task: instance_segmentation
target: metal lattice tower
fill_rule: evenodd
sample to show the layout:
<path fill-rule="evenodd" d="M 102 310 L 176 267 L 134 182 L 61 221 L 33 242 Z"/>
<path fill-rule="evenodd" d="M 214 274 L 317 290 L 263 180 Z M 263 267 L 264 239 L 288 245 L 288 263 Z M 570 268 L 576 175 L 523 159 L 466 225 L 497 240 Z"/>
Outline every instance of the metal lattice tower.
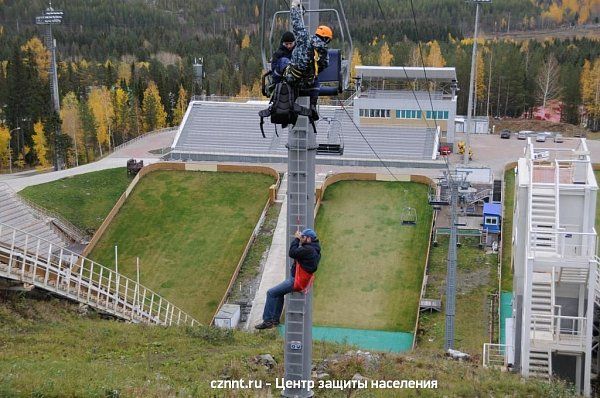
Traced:
<path fill-rule="evenodd" d="M 57 73 L 56 52 L 56 43 L 53 37 L 52 29 L 52 25 L 57 25 L 62 23 L 63 11 L 53 9 L 50 2 L 49 7 L 44 11 L 42 15 L 36 17 L 36 24 L 45 26 L 44 38 L 46 46 L 50 52 L 51 57 L 49 74 L 52 102 L 54 111 L 60 114 L 60 107 L 58 83 Z"/>
<path fill-rule="evenodd" d="M 445 311 L 446 315 L 445 322 L 445 343 L 444 348 L 446 351 L 454 348 L 455 329 L 456 297 L 456 279 L 457 257 L 457 239 L 458 233 L 457 226 L 458 204 L 460 192 L 459 188 L 465 188 L 469 185 L 466 179 L 468 173 L 462 172 L 453 172 L 447 171 L 442 183 L 446 185 L 450 192 L 450 201 L 451 217 L 450 234 L 447 261 L 446 292 L 446 296 Z"/>
<path fill-rule="evenodd" d="M 59 10 L 54 10 L 50 2 L 48 7 L 41 16 L 36 16 L 36 24 L 46 26 L 44 37 L 46 46 L 50 52 L 51 57 L 49 75 L 51 94 L 52 106 L 57 115 L 60 114 L 60 104 L 58 82 L 56 56 L 56 43 L 53 37 L 52 30 L 52 25 L 57 25 L 62 23 L 63 11 Z M 57 139 L 58 135 L 60 135 L 60 127 L 58 127 L 55 135 L 54 166 L 55 171 L 61 170 L 62 166 L 58 156 Z"/>
<path fill-rule="evenodd" d="M 296 231 L 314 227 L 315 183 L 315 169 L 317 144 L 315 134 L 310 127 L 308 117 L 304 116 L 299 116 L 295 126 L 288 131 L 288 162 L 287 235 L 286 242 L 288 248 Z M 285 307 L 284 378 L 286 382 L 296 381 L 299 383 L 288 388 L 287 383 L 283 393 L 284 397 L 302 398 L 311 397 L 315 394 L 305 383 L 311 380 L 312 364 L 312 289 L 305 294 L 300 292 L 289 293 L 285 298 Z M 304 5 L 308 9 L 318 9 L 320 0 L 306 0 Z M 313 15 L 309 20 L 309 34 L 315 30 L 318 25 L 318 18 Z M 286 277 L 289 279 L 293 260 L 286 255 Z M 309 97 L 298 97 L 297 103 L 302 106 L 309 107 Z"/>

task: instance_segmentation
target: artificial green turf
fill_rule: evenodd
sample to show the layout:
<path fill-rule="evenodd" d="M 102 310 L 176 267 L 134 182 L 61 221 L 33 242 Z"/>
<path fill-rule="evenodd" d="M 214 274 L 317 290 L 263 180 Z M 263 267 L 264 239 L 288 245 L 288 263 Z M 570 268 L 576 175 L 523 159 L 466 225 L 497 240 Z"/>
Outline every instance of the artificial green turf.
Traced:
<path fill-rule="evenodd" d="M 512 242 L 512 238 L 515 186 L 515 174 L 514 170 L 507 170 L 504 175 L 504 181 L 505 187 L 503 200 L 504 210 L 504 216 L 502 230 L 502 272 L 501 289 L 504 291 L 512 291 L 513 287 L 512 271 L 511 266 Z"/>
<path fill-rule="evenodd" d="M 267 200 L 269 187 L 273 182 L 273 178 L 265 175 L 238 173 L 190 172 L 156 171 L 145 176 L 138 184 L 90 255 L 92 259 L 106 266 L 114 266 L 114 246 L 118 246 L 118 271 L 131 277 L 135 277 L 136 257 L 140 257 L 141 283 L 154 290 L 204 324 L 210 321 L 222 297 L 254 227 Z"/>
<path fill-rule="evenodd" d="M 322 244 L 322 259 L 316 276 L 314 292 L 314 321 L 315 325 L 377 330 L 413 332 L 414 328 L 430 232 L 432 212 L 427 200 L 427 186 L 418 183 L 398 182 L 341 181 L 327 188 L 316 221 L 316 228 Z M 418 221 L 416 226 L 401 225 L 402 213 L 407 206 L 416 209 Z"/>
<path fill-rule="evenodd" d="M 97 230 L 116 202 L 132 180 L 127 175 L 126 168 L 114 168 L 65 178 L 55 181 L 25 188 L 19 194 L 42 207 L 60 215 L 79 228 L 91 234 Z"/>
<path fill-rule="evenodd" d="M 458 250 L 456 307 L 455 324 L 455 349 L 474 355 L 480 354 L 484 343 L 489 342 L 489 332 L 488 328 L 490 317 L 496 315 L 489 312 L 488 295 L 495 292 L 498 286 L 497 271 L 497 254 L 486 255 L 484 251 L 478 247 L 479 238 L 461 238 L 461 246 Z M 447 270 L 448 236 L 440 236 L 436 247 L 432 247 L 429 264 L 428 281 L 425 297 L 436 299 L 443 298 L 442 305 L 442 312 L 423 313 L 420 320 L 420 332 L 418 347 L 426 350 L 430 349 L 439 350 L 444 348 L 445 324 L 445 284 Z"/>

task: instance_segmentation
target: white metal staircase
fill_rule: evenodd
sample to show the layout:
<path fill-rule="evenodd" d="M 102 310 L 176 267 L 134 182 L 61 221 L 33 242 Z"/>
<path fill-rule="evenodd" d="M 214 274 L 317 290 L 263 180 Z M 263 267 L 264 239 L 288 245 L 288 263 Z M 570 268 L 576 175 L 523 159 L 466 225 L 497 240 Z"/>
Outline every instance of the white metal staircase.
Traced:
<path fill-rule="evenodd" d="M 584 268 L 572 268 L 562 267 L 559 273 L 558 282 L 561 283 L 578 283 L 587 284 L 589 274 L 589 270 Z"/>
<path fill-rule="evenodd" d="M 531 335 L 532 339 L 552 339 L 548 336 L 553 332 L 554 301 L 554 285 L 553 274 L 549 273 L 533 272 L 531 302 Z"/>
<path fill-rule="evenodd" d="M 529 377 L 548 379 L 551 375 L 551 355 L 549 351 L 543 350 L 530 350 L 529 355 Z"/>
<path fill-rule="evenodd" d="M 51 292 L 57 295 L 83 303 L 101 312 L 107 313 L 124 320 L 135 322 L 168 326 L 175 325 L 198 325 L 199 322 L 159 295 L 135 281 L 78 254 L 39 237 L 0 222 L 0 278 L 31 285 Z"/>
<path fill-rule="evenodd" d="M 556 253 L 557 249 L 557 236 L 556 232 L 558 228 L 558 211 L 557 194 L 554 187 L 550 186 L 540 186 L 532 183 L 531 190 L 531 210 L 530 227 L 531 239 L 530 241 L 531 249 L 537 253 Z"/>

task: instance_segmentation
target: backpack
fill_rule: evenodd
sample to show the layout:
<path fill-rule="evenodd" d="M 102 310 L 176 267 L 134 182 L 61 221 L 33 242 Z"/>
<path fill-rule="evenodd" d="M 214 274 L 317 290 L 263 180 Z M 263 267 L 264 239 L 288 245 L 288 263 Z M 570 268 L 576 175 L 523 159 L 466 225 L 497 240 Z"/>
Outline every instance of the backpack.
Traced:
<path fill-rule="evenodd" d="M 309 117 L 309 120 L 313 128 L 316 135 L 316 129 L 313 117 L 313 112 L 308 108 L 299 105 L 295 102 L 297 97 L 296 92 L 289 83 L 283 81 L 276 84 L 271 97 L 268 108 L 259 112 L 260 119 L 260 127 L 263 138 L 267 138 L 264 131 L 264 118 L 270 117 L 271 123 L 276 125 L 280 124 L 284 128 L 290 125 L 295 125 L 297 119 L 300 115 Z M 275 132 L 278 137 L 277 128 L 275 125 Z"/>

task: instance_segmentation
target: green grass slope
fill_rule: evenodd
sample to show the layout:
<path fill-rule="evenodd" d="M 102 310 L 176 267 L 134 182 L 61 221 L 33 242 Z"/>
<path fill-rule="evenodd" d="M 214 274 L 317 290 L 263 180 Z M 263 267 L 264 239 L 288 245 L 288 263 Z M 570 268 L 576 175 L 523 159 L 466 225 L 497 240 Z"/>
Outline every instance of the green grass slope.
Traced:
<path fill-rule="evenodd" d="M 0 301 L 0 396 L 5 397 L 195 397 L 258 397 L 279 396 L 274 379 L 283 377 L 283 343 L 275 331 L 252 334 L 219 330 L 207 327 L 181 328 L 150 327 L 100 319 L 95 313 L 79 316 L 76 305 L 54 299 L 33 299 L 15 295 L 1 295 Z M 351 347 L 316 342 L 313 347 L 313 363 L 335 380 L 350 380 L 355 373 L 377 380 L 438 380 L 439 389 L 433 390 L 393 390 L 369 389 L 360 391 L 316 390 L 316 396 L 365 398 L 380 397 L 480 397 L 485 396 L 510 397 L 571 397 L 573 393 L 560 384 L 548 384 L 537 381 L 522 381 L 515 375 L 482 369 L 477 362 L 460 363 L 444 359 L 441 355 L 412 353 L 408 356 L 380 354 L 378 360 L 369 363 L 355 356 L 347 357 L 343 355 Z M 210 387 L 210 380 L 241 378 L 273 383 L 273 387 L 260 390 L 215 390 Z M 267 352 L 278 362 L 271 370 L 256 363 L 254 357 Z"/>
<path fill-rule="evenodd" d="M 92 234 L 97 230 L 116 202 L 132 180 L 127 175 L 126 168 L 115 168 L 64 178 L 56 181 L 28 187 L 23 190 L 19 194 L 42 207 L 60 215 L 79 228 Z"/>
<path fill-rule="evenodd" d="M 203 323 L 209 323 L 222 297 L 245 246 L 267 200 L 269 187 L 273 182 L 273 178 L 265 175 L 236 173 L 189 172 L 157 171 L 147 175 L 139 183 L 90 255 L 92 259 L 106 266 L 114 267 L 114 246 L 118 246 L 119 272 L 135 278 L 137 256 L 140 260 L 141 283 L 153 289 Z"/>
<path fill-rule="evenodd" d="M 431 223 L 432 212 L 427 200 L 427 186 L 415 183 L 348 181 L 341 181 L 327 188 L 315 225 L 322 244 L 322 259 L 315 282 L 314 321 L 316 325 L 382 330 L 412 332 L 414 328 Z M 401 225 L 402 212 L 407 206 L 417 210 L 418 222 L 416 226 Z"/>
<path fill-rule="evenodd" d="M 481 355 L 483 344 L 489 342 L 488 326 L 490 318 L 497 314 L 490 314 L 488 302 L 488 294 L 496 291 L 498 286 L 497 271 L 497 254 L 487 254 L 478 247 L 479 238 L 467 238 L 461 237 L 461 246 L 458 250 L 456 306 L 455 325 L 455 349 L 477 356 Z M 429 272 L 427 289 L 425 294 L 427 298 L 445 298 L 448 246 L 448 235 L 439 237 L 439 243 L 437 247 L 432 247 L 429 266 Z M 444 346 L 445 328 L 445 315 L 443 311 L 439 313 L 423 313 L 420 320 L 420 333 L 418 345 L 421 349 L 443 350 Z M 441 308 L 445 308 L 445 300 Z"/>
<path fill-rule="evenodd" d="M 513 287 L 512 271 L 511 266 L 512 244 L 513 215 L 514 209 L 515 182 L 516 176 L 514 170 L 505 171 L 504 180 L 505 188 L 503 202 L 504 200 L 504 215 L 502 237 L 502 276 L 501 287 L 503 291 L 512 291 Z"/>

